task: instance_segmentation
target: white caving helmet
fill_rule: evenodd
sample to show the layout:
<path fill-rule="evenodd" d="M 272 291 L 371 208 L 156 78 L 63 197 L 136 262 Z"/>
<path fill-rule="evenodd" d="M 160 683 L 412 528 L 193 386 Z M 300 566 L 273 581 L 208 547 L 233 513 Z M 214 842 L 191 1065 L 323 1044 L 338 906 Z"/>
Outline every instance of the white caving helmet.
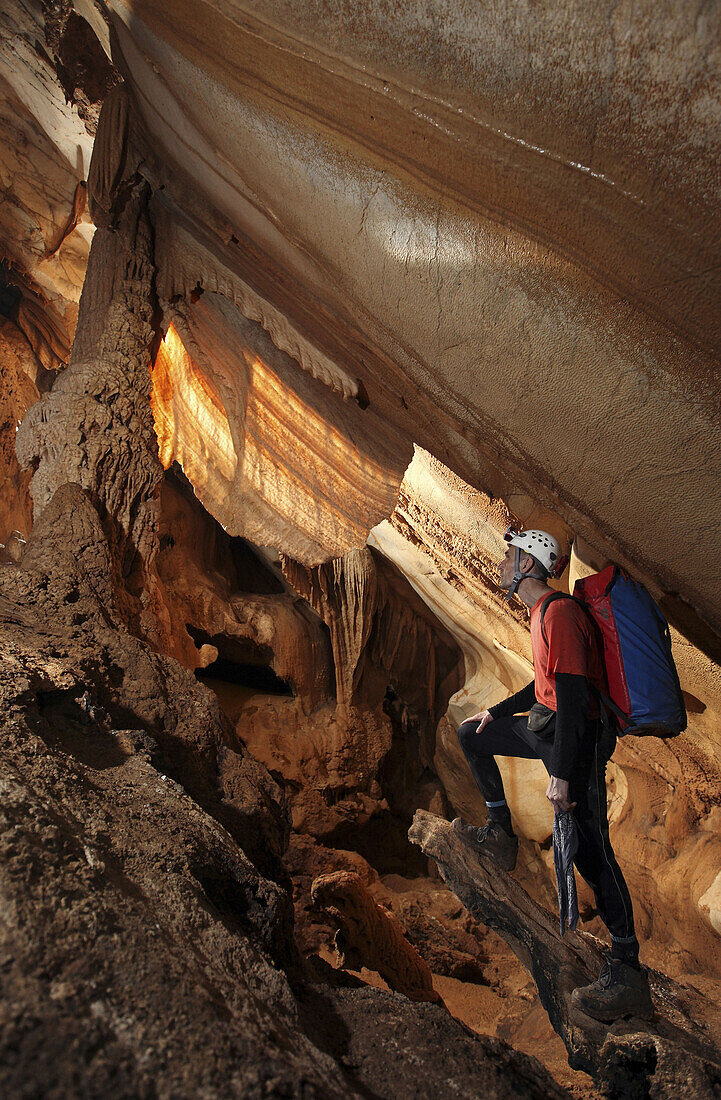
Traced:
<path fill-rule="evenodd" d="M 510 602 L 523 579 L 531 579 L 546 580 L 547 575 L 555 577 L 560 576 L 568 562 L 568 556 L 562 555 L 560 544 L 553 536 L 543 530 L 530 530 L 517 533 L 513 528 L 509 528 L 504 535 L 504 540 L 516 549 L 513 581 L 508 591 L 507 598 Z M 522 551 L 532 556 L 545 570 L 545 575 L 538 572 L 522 573 L 520 569 L 520 555 Z"/>

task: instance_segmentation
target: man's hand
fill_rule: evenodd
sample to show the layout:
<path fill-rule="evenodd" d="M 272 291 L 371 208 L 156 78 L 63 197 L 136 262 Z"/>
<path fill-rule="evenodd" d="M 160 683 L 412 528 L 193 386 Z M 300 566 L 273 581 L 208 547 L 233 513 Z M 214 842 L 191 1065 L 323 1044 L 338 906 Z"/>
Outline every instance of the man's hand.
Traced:
<path fill-rule="evenodd" d="M 488 710 L 484 710 L 471 717 L 468 721 L 478 721 L 479 724 L 475 733 L 481 733 L 482 731 L 489 722 L 493 721 L 493 717 Z"/>
<path fill-rule="evenodd" d="M 553 806 L 555 814 L 575 808 L 576 803 L 570 803 L 569 798 L 569 782 L 555 777 L 551 777 L 546 792 L 546 796 Z"/>

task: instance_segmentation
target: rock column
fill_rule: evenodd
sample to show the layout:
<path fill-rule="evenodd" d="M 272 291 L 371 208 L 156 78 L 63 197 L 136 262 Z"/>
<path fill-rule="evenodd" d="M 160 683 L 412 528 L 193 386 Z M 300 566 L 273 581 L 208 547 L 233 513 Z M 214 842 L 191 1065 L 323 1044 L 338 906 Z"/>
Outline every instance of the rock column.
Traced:
<path fill-rule="evenodd" d="M 153 566 L 157 545 L 157 492 L 163 476 L 150 406 L 152 348 L 155 337 L 153 323 L 155 311 L 153 233 L 148 214 L 149 189 L 146 182 L 137 176 L 117 182 L 110 218 L 95 234 L 81 300 L 78 324 L 69 364 L 54 386 L 29 412 L 18 431 L 16 446 L 21 465 L 34 468 L 31 490 L 36 521 L 61 486 L 73 482 L 88 493 L 100 516 L 114 557 L 125 619 L 150 638 L 158 631 L 152 622 L 159 612 Z M 108 148 L 102 141 L 97 149 Z"/>

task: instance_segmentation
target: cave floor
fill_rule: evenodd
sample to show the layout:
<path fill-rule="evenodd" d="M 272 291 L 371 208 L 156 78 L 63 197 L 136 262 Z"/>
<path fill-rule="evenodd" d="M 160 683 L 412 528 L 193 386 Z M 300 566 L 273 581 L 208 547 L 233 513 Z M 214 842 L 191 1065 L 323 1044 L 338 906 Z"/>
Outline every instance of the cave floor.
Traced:
<path fill-rule="evenodd" d="M 559 1084 L 580 1100 L 602 1100 L 602 1096 L 586 1073 L 574 1070 L 569 1066 L 567 1051 L 561 1039 L 553 1029 L 539 999 L 534 982 L 516 957 L 500 938 L 488 929 L 484 945 L 490 957 L 484 968 L 483 982 L 466 981 L 433 971 L 433 986 L 442 997 L 451 1015 L 479 1035 L 501 1038 L 518 1050 L 537 1058 Z M 386 905 L 393 895 L 425 894 L 448 890 L 435 878 L 402 879 L 396 875 L 387 875 L 380 878 Z M 388 985 L 379 974 L 365 968 L 347 971 L 367 985 L 388 990 Z M 332 946 L 321 944 L 316 953 L 327 963 L 337 967 L 337 959 Z"/>

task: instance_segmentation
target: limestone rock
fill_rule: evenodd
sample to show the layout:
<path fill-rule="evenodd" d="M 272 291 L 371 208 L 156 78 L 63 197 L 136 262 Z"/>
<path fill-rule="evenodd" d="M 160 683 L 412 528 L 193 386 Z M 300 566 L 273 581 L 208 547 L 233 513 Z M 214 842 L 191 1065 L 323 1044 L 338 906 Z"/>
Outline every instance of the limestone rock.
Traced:
<path fill-rule="evenodd" d="M 250 10 L 209 0 L 200 13 L 177 0 L 26 1 L 3 5 L 0 74 L 3 275 L 23 289 L 12 315 L 32 352 L 3 326 L 7 407 L 0 454 L 6 490 L 0 521 L 30 537 L 1 552 L 0 603 L 16 741 L 44 723 L 49 774 L 62 793 L 61 821 L 78 817 L 65 757 L 94 772 L 120 831 L 135 812 L 113 785 L 118 768 L 159 816 L 172 851 L 174 816 L 191 837 L 186 796 L 229 831 L 216 863 L 208 854 L 208 904 L 221 911 L 229 896 L 252 914 L 250 938 L 290 951 L 288 897 L 264 889 L 231 845 L 240 845 L 262 874 L 278 877 L 291 823 L 318 838 L 307 863 L 351 846 L 404 872 L 427 870 L 402 837 L 413 808 L 483 814 L 454 734 L 460 719 L 530 680 L 530 645 L 522 609 L 505 605 L 492 569 L 509 518 L 548 528 L 574 546 L 572 576 L 611 557 L 648 583 L 668 614 L 691 723 L 675 742 L 624 740 L 613 762 L 611 824 L 648 953 L 717 998 L 721 678 L 717 395 L 719 14 L 714 5 L 558 5 L 527 12 L 509 1 L 474 11 L 434 0 L 424 8 L 262 0 Z M 418 1019 L 467 1066 L 480 1054 L 430 1008 L 410 1016 L 399 1000 L 340 985 L 320 995 L 313 986 L 307 1002 L 336 1023 L 332 1052 L 347 1059 L 347 1075 L 298 1039 L 275 1084 L 261 1071 L 238 1077 L 237 1092 L 300 1090 L 316 1090 L 403 1092 L 371 1052 L 386 1021 L 407 1047 L 428 1050 Z M 679 1034 L 577 1034 L 572 1041 L 612 1094 L 630 1087 L 629 1066 L 660 1096 L 711 1080 L 710 1060 L 678 1058 Z M 505 783 L 523 838 L 518 880 L 541 902 L 549 883 L 544 769 L 502 762 Z M 268 668 L 293 695 L 232 699 L 232 722 L 192 673 L 217 651 L 219 661 Z M 110 845 L 87 858 L 109 891 L 132 870 Z M 437 1080 L 459 1094 L 479 1088 L 444 1049 Z M 214 953 L 236 960 L 234 944 L 213 932 L 204 982 L 227 990 Z M 212 1092 L 217 1078 L 196 1067 L 169 1082 L 169 1092 Z M 150 770 L 159 768 L 187 791 L 163 812 Z M 141 1073 L 110 1063 L 128 1093 L 147 1089 Z M 401 1087 L 428 1089 L 429 1052 Z M 207 1040 L 218 1064 L 244 1057 L 235 1046 Z M 91 238 L 93 242 L 69 368 L 68 357 Z M 139 1002 L 120 998 L 119 1035 Z M 68 1046 L 76 1035 L 70 1009 L 57 1033 Z M 78 1017 L 92 1028 L 107 1010 L 84 1006 Z M 257 562 L 282 555 L 286 580 Z M 31 535 L 26 485 L 31 470 L 36 526 Z M 64 870 L 51 860 L 42 872 L 65 888 Z M 422 942 L 431 917 L 406 918 Z M 490 1059 L 486 1091 L 517 1088 L 494 1077 Z M 552 1093 L 534 1070 L 528 1092 Z M 356 1028 L 370 1004 L 381 1022 Z M 191 904 L 186 922 L 197 929 L 205 918 Z M 133 949 L 141 973 L 157 972 Z M 179 893 L 196 890 L 183 871 Z"/>
<path fill-rule="evenodd" d="M 153 269 L 151 232 L 147 217 L 147 189 L 140 183 L 123 207 L 120 227 L 114 232 L 104 229 L 94 242 L 90 270 L 81 301 L 81 327 L 73 348 L 70 365 L 53 388 L 31 410 L 18 431 L 17 450 L 22 466 L 35 466 L 31 489 L 36 519 L 60 487 L 73 482 L 88 490 L 106 520 L 115 566 L 126 587 L 123 610 L 128 618 L 139 621 L 151 636 L 158 634 L 152 613 L 154 557 L 157 551 L 157 491 L 162 477 L 149 404 L 150 385 L 149 366 L 153 311 L 152 292 Z"/>
<path fill-rule="evenodd" d="M 360 702 L 373 705 L 382 699 L 389 680 L 398 687 L 399 694 L 411 704 L 418 704 L 436 722 L 444 708 L 440 702 L 459 680 L 458 654 L 452 640 L 435 615 L 429 613 L 423 601 L 417 599 L 395 570 L 388 570 L 368 548 L 309 570 L 287 556 L 282 557 L 283 570 L 289 581 L 326 623 L 330 633 L 336 677 L 336 697 L 340 708 Z M 426 757 L 430 746 L 424 745 Z"/>
<path fill-rule="evenodd" d="M 210 260 L 173 286 L 186 304 L 198 282 L 210 292 L 238 277 L 332 362 L 361 383 L 369 405 L 352 409 L 356 433 L 375 415 L 386 425 L 375 445 L 409 455 L 412 441 L 438 456 L 469 484 L 505 499 L 531 495 L 613 556 L 637 562 L 717 625 L 721 622 L 713 573 L 713 523 L 700 527 L 681 563 L 675 532 L 695 529 L 715 497 L 712 471 L 719 444 L 714 378 L 717 343 L 711 336 L 719 288 L 713 257 L 720 230 L 715 186 L 717 77 L 702 91 L 707 51 L 715 48 L 718 15 L 705 15 L 696 29 L 688 11 L 646 5 L 636 21 L 610 7 L 547 13 L 525 35 L 517 30 L 515 6 L 503 3 L 493 17 L 464 13 L 446 35 L 415 15 L 372 4 L 363 21 L 341 3 L 331 24 L 312 3 L 290 13 L 271 2 L 244 16 L 213 6 L 187 43 L 180 9 L 150 0 L 132 9 L 112 3 L 118 63 L 139 95 L 147 175 L 162 189 L 162 205 Z M 333 540 L 323 547 L 330 558 L 349 548 Z M 439 0 L 433 26 L 445 27 L 445 9 Z M 677 445 L 690 406 L 694 426 Z M 637 65 L 638 56 L 655 57 L 655 65 Z M 175 245 L 161 266 L 173 267 Z"/>
<path fill-rule="evenodd" d="M 96 226 L 110 226 L 113 221 L 115 201 L 120 184 L 127 175 L 128 140 L 130 105 L 128 88 L 123 84 L 118 84 L 106 97 L 100 117 L 88 177 L 88 196 L 90 212 Z"/>
<path fill-rule="evenodd" d="M 341 708 L 350 705 L 360 676 L 361 657 L 369 638 L 377 603 L 377 573 L 370 550 L 363 549 L 351 552 L 306 576 L 290 561 L 285 564 L 286 575 L 327 623 L 330 631 L 336 672 L 336 697 Z"/>
<path fill-rule="evenodd" d="M 499 961 L 498 941 L 489 930 L 466 911 L 440 877 L 384 875 L 382 879 L 370 885 L 371 893 L 398 921 L 406 937 L 424 959 L 434 974 L 454 978 L 459 982 L 487 986 L 500 985 L 497 974 Z"/>
<path fill-rule="evenodd" d="M 239 743 L 231 750 L 227 736 L 229 731 L 214 696 L 172 658 L 163 657 L 127 631 L 120 612 L 122 589 L 114 571 L 111 551 L 98 514 L 80 487 L 69 485 L 58 492 L 35 525 L 20 565 L 0 569 L 0 593 L 11 621 L 21 606 L 20 625 L 30 634 L 30 652 L 58 652 L 69 662 L 69 681 L 76 695 L 88 694 L 106 728 L 138 728 L 156 740 L 167 771 L 205 807 L 211 807 L 235 837 L 242 836 L 247 850 L 263 867 L 276 872 L 287 840 L 288 820 L 282 793 L 264 768 Z"/>
<path fill-rule="evenodd" d="M 309 566 L 363 545 L 369 528 L 392 511 L 402 474 L 411 454 L 409 445 L 384 433 L 382 419 L 370 408 L 359 421 L 360 408 L 305 371 L 297 361 L 276 347 L 259 323 L 248 320 L 228 298 L 208 290 L 195 297 L 189 288 L 187 303 L 168 306 L 170 324 L 153 366 L 153 409 L 163 465 L 179 461 L 202 502 L 231 534 L 245 536 L 258 544 L 275 546 Z M 164 257 L 162 242 L 159 246 L 160 262 L 174 263 L 174 256 Z M 315 494 L 318 484 L 324 484 L 322 499 Z"/>
<path fill-rule="evenodd" d="M 0 318 L 0 376 L 2 383 L 0 402 L 0 474 L 2 481 L 0 496 L 0 541 L 6 542 L 13 531 L 19 529 L 25 534 L 29 532 L 32 520 L 32 509 L 29 491 L 30 475 L 21 471 L 15 452 L 16 432 L 25 414 L 38 398 L 36 383 L 38 363 L 27 341 L 18 328 L 5 318 Z"/>
<path fill-rule="evenodd" d="M 347 847 L 351 836 L 369 826 L 381 833 L 384 821 L 397 840 L 385 842 L 386 855 L 405 846 L 406 823 L 418 804 L 444 806 L 444 794 L 432 769 L 435 725 L 460 677 L 458 652 L 449 635 L 412 592 L 405 581 L 370 551 L 354 551 L 334 563 L 309 570 L 289 558 L 282 560 L 285 575 L 327 624 L 332 647 L 337 699 L 313 711 L 300 700 L 255 697 L 238 713 L 236 728 L 239 737 L 265 765 L 280 772 L 288 784 L 295 829 L 332 840 L 334 846 Z M 244 598 L 251 613 L 255 602 Z M 269 610 L 276 597 L 269 597 Z"/>
<path fill-rule="evenodd" d="M 199 646 L 217 650 L 213 659 L 270 668 L 298 699 L 301 707 L 308 714 L 333 697 L 332 656 L 325 626 L 247 542 L 230 536 L 202 507 L 182 473 L 170 469 L 161 486 L 159 502 L 157 571 L 167 620 L 165 649 L 189 668 L 199 667 Z M 227 691 L 224 704 L 232 720 L 237 723 L 240 713 Z"/>
<path fill-rule="evenodd" d="M 110 599 L 110 552 L 99 517 L 82 489 L 66 485 L 47 506 L 34 529 L 21 564 L 0 567 L 0 695 L 2 722 L 0 745 L 0 884 L 4 916 L 0 946 L 4 1012 L 0 1077 L 4 1094 L 44 1092 L 147 1096 L 198 1093 L 210 1096 L 366 1096 L 411 1097 L 430 1074 L 470 1100 L 482 1079 L 487 1095 L 508 1100 L 520 1090 L 531 1097 L 564 1096 L 535 1061 L 473 1036 L 444 1013 L 377 990 L 340 986 L 325 975 L 291 982 L 282 968 L 294 960 L 286 889 L 260 874 L 247 855 L 268 861 L 273 799 L 279 796 L 261 765 L 222 744 L 223 722 L 212 696 L 173 660 L 159 656 L 122 627 Z M 396 1051 L 390 1076 L 382 1039 L 392 1027 Z M 266 820 L 265 839 L 253 851 L 252 831 Z"/>
<path fill-rule="evenodd" d="M 77 318 L 77 310 L 94 229 L 86 210 L 84 184 L 90 162 L 94 127 L 89 131 L 72 99 L 73 88 L 64 88 L 45 45 L 48 5 L 4 3 L 0 33 L 0 166 L 4 197 L 0 219 L 0 236 L 4 256 L 10 259 L 23 291 L 18 323 L 44 368 L 55 370 L 67 363 Z M 101 52 L 92 33 L 83 45 L 72 45 L 59 26 L 55 44 L 68 62 L 82 49 L 86 65 L 90 62 L 93 45 Z"/>
<path fill-rule="evenodd" d="M 491 1100 L 515 1100 L 519 1095 L 534 1100 L 568 1100 L 571 1094 L 557 1085 L 535 1059 L 520 1055 L 499 1040 L 486 1038 L 479 1040 L 437 1005 L 412 1003 L 400 995 L 360 986 L 350 978 L 338 983 L 337 976 L 333 985 L 320 986 L 311 980 L 299 989 L 299 1006 L 310 1035 L 342 1063 L 350 1077 L 358 1080 L 359 1091 L 385 1097 L 399 1097 L 408 1100 L 426 1093 L 432 1079 L 443 1092 L 473 1100 L 481 1093 Z M 319 973 L 328 981 L 328 970 L 318 966 Z M 387 1044 L 388 1035 L 393 1035 L 392 1046 Z M 380 1058 L 373 1052 L 383 1050 Z"/>
<path fill-rule="evenodd" d="M 356 873 L 345 871 L 335 871 L 317 877 L 311 887 L 311 901 L 328 915 L 337 926 L 334 942 L 338 956 L 339 965 L 359 969 L 363 966 L 376 971 L 387 981 L 391 989 L 402 993 L 411 1000 L 442 1003 L 440 996 L 433 988 L 431 971 L 426 963 L 406 939 L 392 915 L 378 905 Z"/>
<path fill-rule="evenodd" d="M 714 880 L 719 864 L 713 793 L 721 775 L 721 744 L 717 734 L 721 680 L 712 645 L 704 652 L 679 630 L 672 628 L 673 652 L 689 705 L 689 729 L 674 739 L 621 737 L 607 772 L 611 837 L 631 890 L 639 929 L 648 961 L 681 977 L 717 971 L 718 938 L 701 898 Z M 390 520 L 374 529 L 368 542 L 394 564 L 454 638 L 464 655 L 465 683 L 449 700 L 448 713 L 440 719 L 435 736 L 434 767 L 456 812 L 478 824 L 484 820 L 486 810 L 458 744 L 456 730 L 461 721 L 525 685 L 532 677 L 530 637 L 525 616 L 498 591 L 494 566 L 505 550 L 501 535 L 512 516 L 508 505 L 464 484 L 434 458 L 418 450 L 403 482 L 398 504 Z M 555 886 L 552 864 L 547 860 L 552 818 L 546 797 L 547 775 L 541 762 L 499 758 L 506 792 L 518 831 L 525 839 L 519 854 L 518 877 L 537 903 L 553 907 Z M 542 526 L 566 541 L 571 536 L 558 516 L 543 511 L 535 501 L 515 496 L 512 501 L 517 518 L 527 526 Z M 567 583 L 608 563 L 597 548 L 576 539 Z M 580 883 L 583 914 L 593 931 L 604 934 L 590 892 Z M 642 577 L 654 590 L 654 578 Z"/>
<path fill-rule="evenodd" d="M 316 955 L 320 948 L 332 949 L 332 939 L 327 921 L 312 903 L 310 893 L 313 881 L 320 875 L 337 870 L 343 870 L 356 873 L 366 885 L 378 880 L 377 874 L 364 858 L 354 851 L 332 849 L 325 846 L 315 838 L 292 830 L 282 864 L 291 878 L 294 910 L 294 935 L 300 951 L 304 956 Z"/>

